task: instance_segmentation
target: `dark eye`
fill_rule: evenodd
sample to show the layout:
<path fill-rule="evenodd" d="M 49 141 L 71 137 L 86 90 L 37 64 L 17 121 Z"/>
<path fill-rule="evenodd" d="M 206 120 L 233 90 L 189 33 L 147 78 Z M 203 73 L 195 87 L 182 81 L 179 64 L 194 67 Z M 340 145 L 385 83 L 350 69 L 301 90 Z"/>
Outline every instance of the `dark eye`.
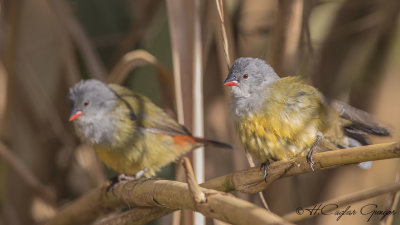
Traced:
<path fill-rule="evenodd" d="M 85 107 L 89 105 L 89 101 L 85 101 L 83 104 Z"/>
<path fill-rule="evenodd" d="M 248 77 L 248 74 L 244 74 L 242 77 L 245 79 L 249 78 Z"/>

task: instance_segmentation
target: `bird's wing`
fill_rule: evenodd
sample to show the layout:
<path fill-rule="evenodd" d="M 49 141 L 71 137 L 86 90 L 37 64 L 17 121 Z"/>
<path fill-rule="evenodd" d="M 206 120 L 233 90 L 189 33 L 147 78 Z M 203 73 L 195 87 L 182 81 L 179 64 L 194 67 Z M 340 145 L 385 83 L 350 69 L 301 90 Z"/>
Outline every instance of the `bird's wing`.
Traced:
<path fill-rule="evenodd" d="M 129 110 L 131 114 L 135 115 L 131 118 L 138 122 L 135 124 L 145 131 L 153 133 L 163 134 L 172 136 L 191 135 L 189 131 L 185 127 L 181 125 L 174 119 L 170 116 L 163 110 L 152 102 L 146 97 L 142 95 L 135 93 L 128 89 L 124 87 L 113 84 L 108 85 L 124 103 Z"/>
<path fill-rule="evenodd" d="M 326 108 L 322 100 L 321 94 L 314 88 L 302 82 L 300 78 L 296 77 L 286 77 L 272 84 L 270 88 L 270 93 L 264 104 L 265 110 L 263 110 L 265 113 L 264 117 L 268 120 L 267 122 L 269 127 L 274 130 L 275 133 L 284 138 L 295 139 L 298 134 L 308 129 L 318 129 L 323 125 L 322 122 L 327 113 Z"/>

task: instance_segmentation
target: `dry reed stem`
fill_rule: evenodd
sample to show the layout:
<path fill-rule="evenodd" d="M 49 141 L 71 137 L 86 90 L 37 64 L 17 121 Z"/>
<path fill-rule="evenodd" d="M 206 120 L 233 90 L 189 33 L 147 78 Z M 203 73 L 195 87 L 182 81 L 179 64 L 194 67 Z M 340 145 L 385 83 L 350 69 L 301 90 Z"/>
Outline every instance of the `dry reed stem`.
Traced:
<path fill-rule="evenodd" d="M 155 67 L 158 63 L 157 59 L 152 55 L 146 51 L 144 50 L 136 50 L 126 53 L 111 72 L 110 75 L 107 80 L 109 83 L 113 83 L 120 84 L 125 80 L 129 73 L 130 72 L 135 68 L 140 66 L 149 65 L 155 65 Z"/>
<path fill-rule="evenodd" d="M 258 193 L 258 194 L 263 205 L 268 211 L 269 209 L 269 207 L 262 192 L 262 191 Z M 250 166 L 251 167 L 255 167 L 255 164 L 253 159 L 251 155 L 246 151 L 245 150 L 245 154 Z"/>
<path fill-rule="evenodd" d="M 231 67 L 231 63 L 229 51 L 228 42 L 225 26 L 224 16 L 223 5 L 223 0 L 216 0 L 216 4 L 219 17 L 220 21 L 220 25 L 221 29 L 223 46 L 226 62 L 228 69 Z M 269 208 L 264 196 L 262 192 L 260 192 L 259 195 L 261 201 L 265 208 L 269 210 Z M 253 167 L 255 166 L 254 162 L 247 152 L 246 153 L 247 159 L 249 163 L 250 166 Z"/>
<path fill-rule="evenodd" d="M 66 29 L 76 45 L 81 53 L 84 60 L 85 61 L 91 76 L 97 79 L 104 81 L 106 78 L 106 70 L 99 57 L 84 31 L 74 16 L 68 4 L 65 0 L 56 1 L 52 2 L 55 6 L 55 12 L 61 17 L 61 21 L 63 22 Z"/>
<path fill-rule="evenodd" d="M 226 60 L 226 63 L 229 69 L 231 66 L 231 61 L 229 51 L 228 42 L 225 25 L 224 17 L 223 4 L 223 0 L 215 0 L 216 2 L 217 9 L 220 20 L 221 29 L 223 46 L 225 56 Z"/>
<path fill-rule="evenodd" d="M 182 78 L 181 63 L 180 58 L 181 60 L 181 55 L 177 46 L 179 39 L 180 38 L 176 37 L 179 29 L 174 22 L 177 18 L 171 13 L 175 11 L 174 8 L 174 2 L 171 0 L 166 0 L 167 6 L 169 24 L 169 27 L 171 35 L 171 46 L 173 66 L 174 82 L 175 91 L 176 109 L 178 122 L 183 125 L 185 120 L 184 117 L 183 96 L 182 95 Z"/>
<path fill-rule="evenodd" d="M 175 112 L 175 101 L 172 95 L 174 87 L 172 80 L 172 76 L 165 66 L 160 63 L 153 55 L 148 52 L 144 50 L 134 50 L 124 55 L 123 57 L 115 67 L 108 78 L 108 83 L 114 83 L 121 84 L 132 70 L 140 66 L 151 65 L 155 67 L 157 71 L 158 78 L 161 88 L 161 95 L 163 107 L 165 109 L 169 112 L 169 110 Z"/>
<path fill-rule="evenodd" d="M 6 123 L 5 119 L 7 102 L 8 90 L 8 75 L 6 70 L 2 62 L 0 62 L 0 134 L 1 136 L 4 128 L 5 130 L 5 123 Z"/>
<path fill-rule="evenodd" d="M 203 77 L 202 42 L 201 23 L 201 5 L 200 0 L 194 0 L 194 19 L 193 21 L 194 29 L 193 70 L 193 135 L 201 137 L 205 136 L 204 135 L 204 110 Z M 193 157 L 194 173 L 196 181 L 203 183 L 205 179 L 205 164 L 204 147 L 200 147 L 195 149 L 192 153 Z M 195 213 L 193 217 L 193 225 L 205 225 L 205 218 L 201 214 Z M 204 197 L 198 196 L 194 196 L 195 200 L 200 201 L 205 200 Z"/>
<path fill-rule="evenodd" d="M 298 48 L 302 32 L 302 28 L 303 6 L 304 5 L 303 0 L 283 0 L 279 1 L 279 5 L 278 22 L 275 26 L 275 31 L 273 37 L 270 54 L 270 62 L 273 67 L 277 73 L 283 76 L 295 75 L 297 59 L 298 57 Z"/>

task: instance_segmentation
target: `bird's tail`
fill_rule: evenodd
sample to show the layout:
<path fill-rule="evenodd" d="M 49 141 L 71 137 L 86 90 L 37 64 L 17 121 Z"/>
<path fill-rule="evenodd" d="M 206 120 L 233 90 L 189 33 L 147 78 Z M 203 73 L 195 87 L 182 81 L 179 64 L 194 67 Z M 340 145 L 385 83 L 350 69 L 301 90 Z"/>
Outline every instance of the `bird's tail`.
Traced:
<path fill-rule="evenodd" d="M 386 128 L 379 124 L 376 118 L 366 112 L 351 106 L 343 102 L 336 100 L 330 100 L 329 105 L 335 109 L 339 113 L 341 117 L 351 122 L 350 124 L 344 125 L 343 129 L 346 135 L 354 140 L 358 141 L 362 145 L 369 145 L 370 143 L 367 134 L 378 136 L 390 136 L 390 132 Z"/>
<path fill-rule="evenodd" d="M 343 102 L 336 100 L 328 100 L 328 104 L 333 108 L 339 113 L 340 117 L 347 121 L 342 128 L 349 141 L 349 146 L 341 146 L 344 147 L 355 147 L 372 144 L 369 139 L 369 135 L 382 136 L 390 136 L 390 132 L 377 121 L 373 116 L 366 112 L 351 106 Z M 358 164 L 361 169 L 369 169 L 372 165 L 371 161 L 363 162 Z"/>
<path fill-rule="evenodd" d="M 194 140 L 198 142 L 206 145 L 209 144 L 213 145 L 217 147 L 224 148 L 233 149 L 233 146 L 232 145 L 217 141 L 211 140 L 205 138 L 193 137 Z"/>

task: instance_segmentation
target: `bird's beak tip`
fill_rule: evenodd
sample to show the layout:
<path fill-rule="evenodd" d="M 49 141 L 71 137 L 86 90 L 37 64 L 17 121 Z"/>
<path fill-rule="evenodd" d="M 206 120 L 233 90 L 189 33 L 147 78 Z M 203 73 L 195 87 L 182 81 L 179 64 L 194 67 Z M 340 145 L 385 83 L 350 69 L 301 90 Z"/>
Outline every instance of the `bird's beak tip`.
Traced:
<path fill-rule="evenodd" d="M 238 82 L 235 80 L 231 81 L 228 81 L 223 84 L 226 86 L 237 86 Z"/>
<path fill-rule="evenodd" d="M 76 119 L 82 115 L 82 111 L 76 110 L 72 110 L 71 114 L 69 118 L 69 122 L 70 122 Z"/>

